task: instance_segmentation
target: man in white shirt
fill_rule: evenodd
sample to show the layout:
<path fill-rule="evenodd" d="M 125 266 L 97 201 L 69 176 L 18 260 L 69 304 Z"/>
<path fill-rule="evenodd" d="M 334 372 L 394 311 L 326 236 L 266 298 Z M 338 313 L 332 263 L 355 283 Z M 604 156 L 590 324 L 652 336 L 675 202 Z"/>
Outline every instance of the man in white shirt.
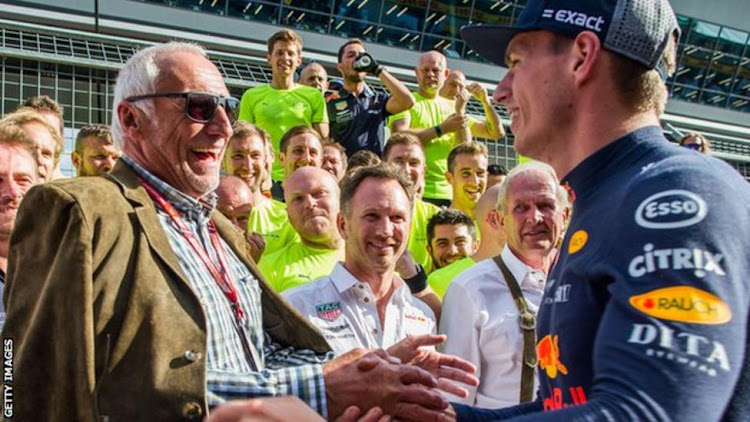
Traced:
<path fill-rule="evenodd" d="M 519 324 L 519 311 L 506 279 L 494 259 L 485 259 L 456 277 L 446 292 L 439 329 L 449 337 L 443 348 L 445 353 L 454 354 L 477 365 L 480 384 L 477 388 L 469 387 L 469 396 L 456 401 L 487 408 L 499 408 L 518 404 L 520 400 L 524 345 L 524 335 Z M 515 167 L 501 185 L 496 208 L 508 242 L 499 255 L 518 285 L 530 311 L 536 314 L 544 289 L 546 276 L 554 256 L 553 252 L 562 234 L 568 209 L 567 193 L 559 184 L 554 170 L 546 164 L 535 162 Z"/>
<path fill-rule="evenodd" d="M 284 297 L 318 328 L 338 355 L 358 347 L 387 349 L 408 336 L 436 333 L 436 323 L 433 312 L 422 302 L 412 297 L 408 287 L 395 272 L 396 263 L 406 247 L 411 219 L 411 207 L 413 192 L 408 181 L 394 169 L 383 166 L 364 168 L 343 179 L 341 186 L 341 207 L 337 223 L 339 231 L 345 242 L 345 261 L 335 266 L 330 275 L 285 292 Z"/>

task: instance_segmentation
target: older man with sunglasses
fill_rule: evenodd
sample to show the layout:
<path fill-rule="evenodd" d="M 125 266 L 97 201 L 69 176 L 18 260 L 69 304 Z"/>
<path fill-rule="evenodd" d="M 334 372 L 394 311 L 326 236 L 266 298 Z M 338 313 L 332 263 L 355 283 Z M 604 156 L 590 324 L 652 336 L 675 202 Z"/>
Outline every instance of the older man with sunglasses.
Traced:
<path fill-rule="evenodd" d="M 125 154 L 107 177 L 57 181 L 32 188 L 21 206 L 11 244 L 4 302 L 8 314 L 3 336 L 5 358 L 14 364 L 4 378 L 4 391 L 14 398 L 4 414 L 26 421 L 70 420 L 81 421 L 122 420 L 202 420 L 210 408 L 232 398 L 295 395 L 324 417 L 335 418 L 354 402 L 366 409 L 377 406 L 395 417 L 413 420 L 439 419 L 438 411 L 448 405 L 432 388 L 438 384 L 433 375 L 417 367 L 397 364 L 382 352 L 372 353 L 359 349 L 334 360 L 324 339 L 270 290 L 245 253 L 244 240 L 227 219 L 214 211 L 220 163 L 228 140 L 238 101 L 229 97 L 220 73 L 196 44 L 172 43 L 148 48 L 133 55 L 120 72 L 114 95 L 113 134 Z"/>

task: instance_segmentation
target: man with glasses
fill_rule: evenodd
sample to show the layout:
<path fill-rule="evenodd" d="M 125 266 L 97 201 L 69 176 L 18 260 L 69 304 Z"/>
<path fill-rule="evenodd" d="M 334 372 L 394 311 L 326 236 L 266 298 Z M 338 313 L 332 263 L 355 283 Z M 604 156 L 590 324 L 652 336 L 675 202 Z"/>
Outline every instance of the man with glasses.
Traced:
<path fill-rule="evenodd" d="M 706 421 L 750 419 L 750 369 L 748 357 L 748 319 L 750 307 L 750 187 L 734 169 L 719 160 L 668 144 L 658 121 L 668 97 L 665 81 L 676 69 L 678 22 L 667 0 L 529 0 L 514 27 L 488 25 L 463 28 L 461 34 L 468 46 L 486 59 L 509 68 L 493 93 L 496 101 L 508 107 L 517 153 L 550 164 L 569 190 L 573 205 L 572 216 L 541 299 L 536 327 L 536 357 L 527 361 L 537 365 L 539 392 L 529 403 L 495 411 L 482 411 L 456 405 L 459 420 L 497 420 L 523 416 L 523 420 L 548 421 L 636 420 L 641 421 Z M 520 234 L 531 241 L 544 235 L 529 227 Z"/>
<path fill-rule="evenodd" d="M 354 402 L 365 408 L 377 406 L 398 418 L 435 419 L 447 403 L 431 387 L 438 385 L 433 375 L 419 368 L 397 364 L 382 354 L 359 349 L 332 361 L 328 343 L 269 289 L 247 256 L 243 237 L 215 208 L 220 162 L 229 138 L 238 100 L 230 98 L 220 73 L 197 44 L 171 43 L 146 48 L 132 56 L 120 71 L 114 94 L 112 134 L 125 154 L 108 176 L 56 181 L 31 188 L 21 206 L 12 239 L 4 301 L 8 315 L 3 333 L 4 353 L 12 358 L 12 377 L 4 377 L 4 390 L 13 392 L 12 414 L 23 421 L 73 420 L 80 421 L 123 420 L 202 420 L 210 408 L 232 398 L 296 395 L 324 417 L 335 418 Z"/>

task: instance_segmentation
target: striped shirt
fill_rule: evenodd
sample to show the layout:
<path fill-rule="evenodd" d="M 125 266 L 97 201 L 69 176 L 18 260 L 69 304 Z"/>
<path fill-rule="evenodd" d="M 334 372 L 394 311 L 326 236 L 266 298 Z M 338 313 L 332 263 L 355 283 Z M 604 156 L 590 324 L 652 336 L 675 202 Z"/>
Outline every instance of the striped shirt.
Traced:
<path fill-rule="evenodd" d="M 333 354 L 318 355 L 310 350 L 299 350 L 291 347 L 285 348 L 274 342 L 262 328 L 261 291 L 256 279 L 223 239 L 221 241 L 238 295 L 238 299 L 246 317 L 243 326 L 249 342 L 261 362 L 251 362 L 245 353 L 229 301 L 202 261 L 170 217 L 159 205 L 155 204 L 158 217 L 192 289 L 202 306 L 207 319 L 207 356 L 206 360 L 208 405 L 212 407 L 231 399 L 266 396 L 294 395 L 300 398 L 326 418 L 327 410 L 322 364 L 333 358 Z M 185 224 L 215 263 L 219 262 L 209 236 L 208 224 L 218 197 L 212 192 L 199 201 L 187 196 L 161 180 L 128 157 L 121 158 L 143 179 L 157 190 L 179 213 Z"/>

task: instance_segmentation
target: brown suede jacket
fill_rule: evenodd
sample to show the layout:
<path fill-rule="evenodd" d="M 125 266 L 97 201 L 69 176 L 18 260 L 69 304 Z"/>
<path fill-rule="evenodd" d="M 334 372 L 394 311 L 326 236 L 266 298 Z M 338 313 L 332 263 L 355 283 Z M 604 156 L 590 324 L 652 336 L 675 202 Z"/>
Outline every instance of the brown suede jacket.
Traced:
<path fill-rule="evenodd" d="M 12 382 L 7 382 L 7 365 L 5 390 L 11 387 L 13 420 L 30 421 L 154 421 L 201 420 L 206 414 L 206 323 L 203 309 L 191 289 L 158 219 L 154 205 L 131 169 L 121 161 L 109 176 L 68 179 L 36 186 L 27 193 L 19 211 L 12 237 L 4 299 L 7 317 L 3 333 L 5 365 L 12 359 Z M 253 262 L 246 255 L 243 236 L 217 211 L 212 217 L 221 236 L 257 277 L 262 291 L 263 324 L 266 331 L 280 344 L 314 350 L 321 354 L 331 349 L 316 330 L 289 306 L 266 284 Z"/>

